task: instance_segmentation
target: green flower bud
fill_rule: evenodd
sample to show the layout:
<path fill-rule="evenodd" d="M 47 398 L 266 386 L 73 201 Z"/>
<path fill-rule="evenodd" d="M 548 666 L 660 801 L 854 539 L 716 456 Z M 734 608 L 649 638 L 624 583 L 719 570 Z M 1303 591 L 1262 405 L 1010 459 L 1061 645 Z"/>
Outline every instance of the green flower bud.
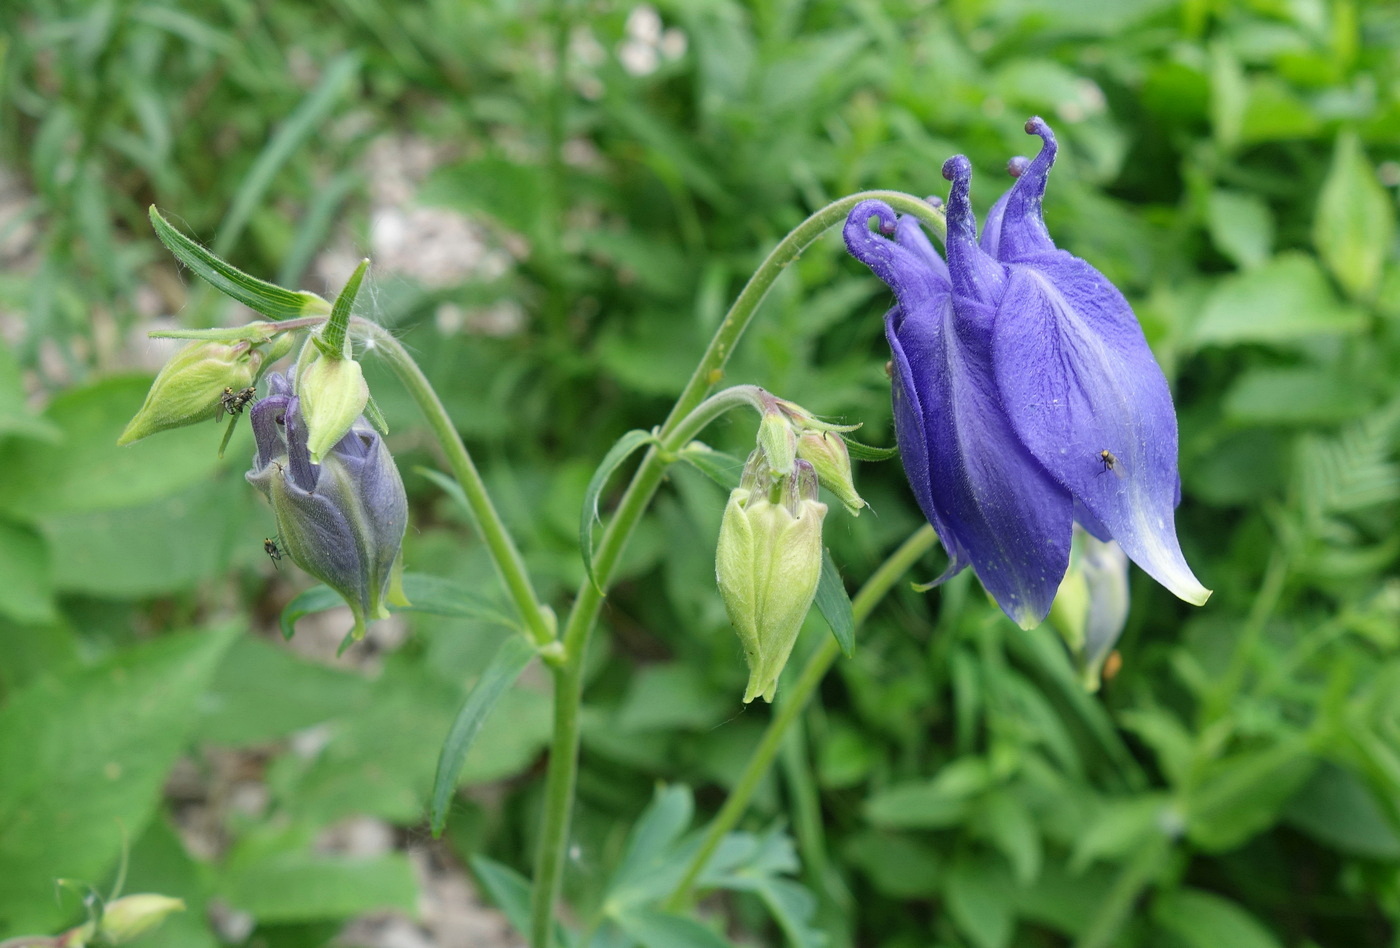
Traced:
<path fill-rule="evenodd" d="M 263 353 L 244 340 L 234 343 L 203 341 L 188 344 L 166 363 L 155 379 L 143 405 L 118 439 L 118 445 L 126 445 L 161 431 L 212 419 L 225 410 L 225 393 L 239 393 L 251 386 L 263 359 Z"/>
<path fill-rule="evenodd" d="M 1066 643 L 1079 669 L 1082 683 L 1087 691 L 1097 691 L 1101 683 L 1101 672 L 1126 623 L 1130 604 L 1127 574 L 1128 558 L 1115 541 L 1099 541 L 1075 523 L 1070 565 L 1059 587 L 1048 618 Z"/>
<path fill-rule="evenodd" d="M 793 463 L 797 455 L 797 435 L 792 423 L 783 411 L 774 409 L 764 412 L 758 431 L 757 443 L 766 456 L 769 470 L 775 475 L 792 473 Z"/>
<path fill-rule="evenodd" d="M 136 894 L 114 900 L 105 907 L 98 930 L 105 943 L 119 945 L 131 941 L 160 925 L 167 916 L 186 909 L 183 900 L 156 894 Z"/>
<path fill-rule="evenodd" d="M 780 676 L 815 596 L 822 565 L 821 524 L 828 507 L 815 499 L 818 481 L 811 464 L 797 459 L 789 476 L 772 479 L 761 447 L 751 455 L 742 484 L 731 493 L 722 521 L 716 557 L 717 580 L 730 620 L 739 636 L 751 674 L 743 700 L 747 703 L 760 696 L 771 703 Z"/>
<path fill-rule="evenodd" d="M 815 470 L 821 484 L 836 494 L 851 515 L 858 516 L 859 510 L 867 505 L 854 488 L 851 461 L 844 439 L 835 432 L 809 429 L 803 432 L 797 443 L 797 456 L 810 463 Z"/>
<path fill-rule="evenodd" d="M 309 351 L 312 360 L 297 369 L 296 387 L 307 432 L 307 444 L 312 463 L 320 464 L 323 458 L 348 432 L 365 410 L 370 395 L 360 364 L 351 358 L 331 358 L 313 347 Z"/>

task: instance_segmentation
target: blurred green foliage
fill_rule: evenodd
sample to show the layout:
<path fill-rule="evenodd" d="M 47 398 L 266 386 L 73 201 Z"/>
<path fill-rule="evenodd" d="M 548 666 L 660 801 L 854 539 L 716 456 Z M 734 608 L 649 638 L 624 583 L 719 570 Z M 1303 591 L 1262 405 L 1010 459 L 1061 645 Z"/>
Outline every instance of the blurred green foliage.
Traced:
<path fill-rule="evenodd" d="M 184 284 L 145 222 L 150 203 L 248 272 L 325 293 L 377 245 L 387 209 L 438 208 L 467 214 L 492 268 L 436 280 L 380 269 L 369 314 L 400 331 L 455 414 L 545 595 L 561 608 L 584 573 L 575 538 L 589 473 L 623 432 L 658 424 L 741 282 L 786 230 L 827 200 L 869 186 L 938 193 L 942 159 L 965 151 L 979 170 L 973 198 L 985 207 L 1031 113 L 1050 119 L 1064 147 L 1045 208 L 1056 241 L 1098 266 L 1129 295 L 1177 392 L 1182 438 L 1182 543 L 1215 598 L 1193 611 L 1137 575 L 1121 667 L 1099 696 L 1084 696 L 1053 634 L 1015 630 L 965 574 L 931 595 L 901 590 L 869 620 L 760 795 L 718 909 L 735 939 L 889 948 L 1394 946 L 1400 908 L 1400 287 L 1395 204 L 1400 165 L 1400 7 L 1380 0 L 949 0 L 673 0 L 645 8 L 619 2 L 23 0 L 0 11 L 0 873 L 0 937 L 58 929 L 81 912 L 51 897 L 57 876 L 106 884 L 124 846 L 132 858 L 129 888 L 181 896 L 190 905 L 145 944 L 322 945 L 344 919 L 385 906 L 412 912 L 419 885 L 405 852 L 430 847 L 422 822 L 437 752 L 464 692 L 508 632 L 489 620 L 412 614 L 407 640 L 368 660 L 314 661 L 279 644 L 275 617 L 305 579 L 274 570 L 259 546 L 272 521 L 242 480 L 245 431 L 218 463 L 216 425 L 114 447 L 153 373 L 145 329 L 238 319 L 207 287 Z M 714 587 L 712 548 L 725 498 L 699 473 L 678 469 L 631 547 L 592 659 L 568 896 L 609 945 L 727 944 L 711 929 L 654 912 L 634 890 L 733 783 L 769 712 L 739 706 L 744 666 Z M 830 236 L 790 268 L 729 371 L 890 443 L 882 289 Z M 549 696 L 528 673 L 489 722 L 468 759 L 447 842 L 501 906 L 517 912 L 534 835 Z M 413 468 L 436 465 L 406 398 L 369 365 L 415 505 L 408 565 L 498 599 L 483 551 L 457 508 Z M 919 522 L 896 464 L 857 472 L 871 515 L 830 521 L 828 543 L 853 587 Z M 365 814 L 403 828 L 401 845 L 369 855 L 336 853 L 325 831 Z M 383 144 L 433 150 L 421 188 L 385 200 Z M 211 926 L 209 906 L 248 914 L 252 926 Z M 731 449 L 751 435 L 740 423 L 706 436 Z M 243 784 L 262 788 L 256 806 L 225 798 Z M 798 652 L 826 633 L 814 619 Z"/>

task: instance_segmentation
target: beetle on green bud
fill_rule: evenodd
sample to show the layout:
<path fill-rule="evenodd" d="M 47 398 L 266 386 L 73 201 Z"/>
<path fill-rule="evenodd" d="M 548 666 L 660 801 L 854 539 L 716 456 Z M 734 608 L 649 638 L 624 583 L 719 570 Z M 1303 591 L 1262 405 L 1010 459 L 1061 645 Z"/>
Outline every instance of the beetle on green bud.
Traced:
<path fill-rule="evenodd" d="M 253 384 L 264 358 L 263 352 L 246 339 L 234 343 L 199 341 L 187 344 L 168 361 L 158 374 L 142 406 L 119 438 L 118 445 L 129 444 L 158 432 L 210 420 L 225 410 L 223 401 L 226 391 L 242 392 Z"/>
<path fill-rule="evenodd" d="M 810 463 L 800 459 L 793 461 L 791 474 L 774 476 L 771 463 L 761 446 L 750 455 L 740 486 L 732 491 L 720 527 L 716 566 L 718 584 L 727 612 L 742 644 L 751 675 L 743 699 L 746 704 L 760 696 L 771 703 L 781 674 L 816 594 L 822 566 L 821 526 L 828 507 L 817 500 L 818 476 Z"/>

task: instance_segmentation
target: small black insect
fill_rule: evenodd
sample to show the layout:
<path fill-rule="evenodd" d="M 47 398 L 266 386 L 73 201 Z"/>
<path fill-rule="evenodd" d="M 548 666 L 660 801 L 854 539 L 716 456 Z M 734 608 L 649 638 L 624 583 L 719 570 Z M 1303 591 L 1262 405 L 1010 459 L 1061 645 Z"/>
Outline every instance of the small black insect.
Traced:
<path fill-rule="evenodd" d="M 1122 477 L 1121 471 L 1117 468 L 1118 460 L 1107 448 L 1100 451 L 1098 458 L 1102 465 L 1102 469 L 1099 473 L 1100 475 L 1111 471 L 1118 477 Z"/>
<path fill-rule="evenodd" d="M 257 400 L 254 387 L 248 387 L 236 392 L 230 387 L 226 387 L 220 398 L 220 403 L 224 412 L 232 417 L 241 414 L 247 405 Z"/>
<path fill-rule="evenodd" d="M 277 568 L 277 563 L 284 557 L 284 552 L 280 547 L 276 538 L 264 538 L 264 550 Z"/>

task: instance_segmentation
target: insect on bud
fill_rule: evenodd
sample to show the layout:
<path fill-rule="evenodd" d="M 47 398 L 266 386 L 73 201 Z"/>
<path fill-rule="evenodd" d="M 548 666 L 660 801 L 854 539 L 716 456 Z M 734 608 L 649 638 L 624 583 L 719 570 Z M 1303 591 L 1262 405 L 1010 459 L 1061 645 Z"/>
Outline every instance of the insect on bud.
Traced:
<path fill-rule="evenodd" d="M 246 340 L 233 343 L 198 341 L 186 345 L 169 360 L 158 374 L 142 406 L 127 426 L 118 441 L 118 445 L 126 445 L 158 432 L 205 421 L 229 410 L 230 396 L 236 399 L 250 389 L 264 358 L 263 353 Z"/>
<path fill-rule="evenodd" d="M 795 459 L 791 474 L 775 477 L 768 471 L 761 447 L 751 455 L 740 487 L 732 491 L 722 520 L 716 558 L 716 571 L 719 588 L 731 621 L 740 638 L 751 674 L 743 700 L 747 703 L 760 696 L 771 702 L 779 678 L 815 596 L 822 565 L 821 525 L 828 507 L 816 500 L 818 477 L 810 462 Z"/>
<path fill-rule="evenodd" d="M 264 549 L 277 560 L 282 554 L 344 596 L 355 617 L 354 638 L 362 638 L 367 620 L 387 617 L 387 604 L 406 605 L 401 584 L 401 547 L 407 523 L 407 501 L 403 484 L 390 453 L 377 432 L 362 418 L 355 419 L 349 432 L 328 451 L 319 465 L 310 459 L 300 401 L 279 373 L 268 378 L 269 392 L 251 411 L 257 454 L 246 478 L 271 501 L 279 535 L 264 541 Z"/>
<path fill-rule="evenodd" d="M 835 494 L 852 516 L 858 516 L 860 509 L 867 505 L 854 488 L 851 461 L 844 439 L 837 432 L 809 429 L 802 433 L 797 445 L 797 456 L 810 463 L 821 483 Z"/>

